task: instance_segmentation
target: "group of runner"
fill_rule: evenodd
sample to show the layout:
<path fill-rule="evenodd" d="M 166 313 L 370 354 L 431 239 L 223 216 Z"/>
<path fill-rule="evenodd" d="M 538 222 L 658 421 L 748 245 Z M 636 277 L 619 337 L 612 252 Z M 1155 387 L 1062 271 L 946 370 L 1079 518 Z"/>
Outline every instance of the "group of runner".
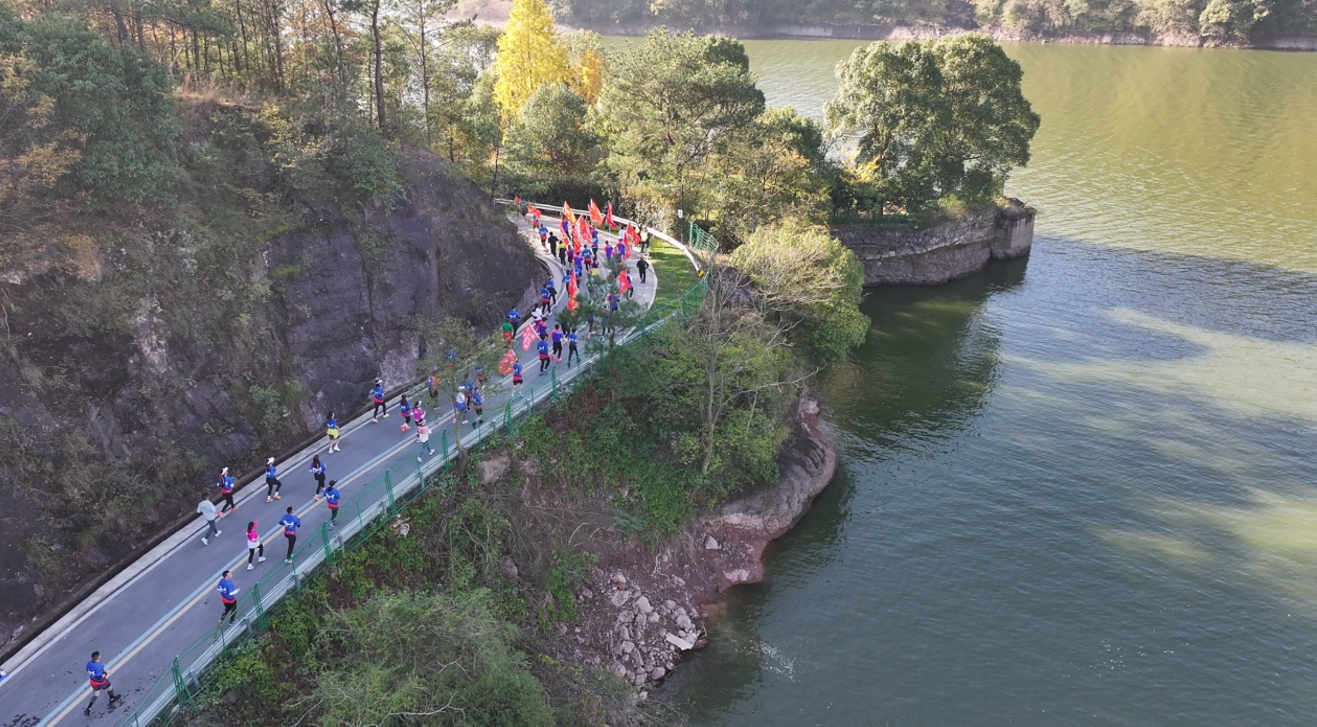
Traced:
<path fill-rule="evenodd" d="M 575 361 L 580 364 L 579 338 L 576 328 L 566 328 L 560 323 L 548 324 L 559 295 L 552 277 L 541 288 L 539 305 L 532 307 L 528 324 L 533 328 L 541 376 L 556 362 L 562 363 L 565 348 L 568 368 Z M 577 281 L 584 277 L 591 286 L 600 266 L 599 233 L 592 223 L 578 234 L 590 234 L 590 244 L 563 245 L 555 234 L 549 234 L 537 210 L 531 207 L 528 216 L 546 250 L 564 265 L 563 285 L 574 295 Z M 196 509 L 207 525 L 200 539 L 204 546 L 223 533 L 218 522 L 239 508 L 234 499 L 235 479 L 224 466 L 215 482 L 221 498 L 219 507 L 208 497 L 202 498 Z M 431 432 L 420 397 L 411 400 L 405 393 L 398 403 L 402 432 L 413 431 L 418 445 L 417 462 L 435 453 L 429 442 Z M 485 376 L 478 366 L 473 380 L 461 384 L 454 397 L 454 424 L 466 424 L 473 413 L 477 427 L 483 421 Z M 327 480 L 327 466 L 316 453 L 307 469 L 316 483 L 314 502 L 325 501 L 331 517 L 326 527 L 334 529 L 341 496 L 337 480 Z M 115 694 L 99 652 L 93 652 L 86 668 L 93 696 L 82 712 L 88 716 L 102 691 L 110 695 L 108 705 L 112 710 L 123 697 Z M 231 570 L 224 570 L 216 586 L 223 608 L 218 624 L 237 622 L 239 588 L 234 582 Z M 247 571 L 266 560 L 258 520 L 249 521 L 246 527 Z M 285 563 L 291 565 L 301 521 L 291 505 L 278 520 L 287 544 Z M 282 484 L 274 457 L 269 457 L 265 465 L 266 504 L 281 500 Z M 390 416 L 382 379 L 376 378 L 368 395 L 373 406 L 371 424 Z M 341 434 L 335 412 L 330 411 L 325 422 L 328 445 L 325 455 L 341 451 Z M 604 243 L 602 256 L 605 262 L 628 257 L 625 240 Z M 515 308 L 508 313 L 502 327 L 507 344 L 512 345 L 522 316 Z M 514 397 L 520 395 L 524 379 L 521 363 L 513 358 L 510 370 Z M 622 264 L 618 283 L 629 297 L 634 291 L 628 268 Z M 643 256 L 649 246 L 649 234 L 647 230 L 630 239 Z M 438 383 L 433 375 L 425 382 L 433 406 L 439 403 Z M 646 280 L 649 264 L 642 255 L 637 261 L 636 268 L 642 283 Z M 621 293 L 608 293 L 609 312 L 618 310 Z M 594 335 L 595 317 L 587 314 L 587 337 Z M 571 238 L 565 219 L 562 232 Z"/>

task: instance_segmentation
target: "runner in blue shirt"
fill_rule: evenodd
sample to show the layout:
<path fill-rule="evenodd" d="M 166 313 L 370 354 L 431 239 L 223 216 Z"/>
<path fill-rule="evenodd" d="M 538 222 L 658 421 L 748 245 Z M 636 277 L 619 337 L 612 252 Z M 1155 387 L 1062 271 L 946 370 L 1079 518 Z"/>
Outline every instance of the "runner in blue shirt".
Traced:
<path fill-rule="evenodd" d="M 296 534 L 297 528 L 301 526 L 301 521 L 294 513 L 294 508 L 290 506 L 286 511 L 286 515 L 282 517 L 279 522 L 283 527 L 283 531 L 288 543 L 288 553 L 285 562 L 291 564 L 293 561 L 293 556 L 296 540 Z"/>
<path fill-rule="evenodd" d="M 539 235 L 542 245 L 546 249 L 548 249 L 548 230 L 546 226 L 542 224 L 540 224 L 537 231 Z"/>
<path fill-rule="evenodd" d="M 563 342 L 565 335 L 561 328 L 560 324 L 555 324 L 551 335 L 553 356 L 557 362 L 562 362 Z"/>
<path fill-rule="evenodd" d="M 541 340 L 536 343 L 537 351 L 539 356 L 540 364 L 539 374 L 542 376 L 549 368 L 551 364 L 549 344 L 546 340 Z"/>
<path fill-rule="evenodd" d="M 574 327 L 567 336 L 568 344 L 568 367 L 569 369 L 573 358 L 577 360 L 578 366 L 580 363 L 580 356 L 578 348 L 578 338 Z"/>
<path fill-rule="evenodd" d="M 314 455 L 311 463 L 309 467 L 309 471 L 313 476 L 317 483 L 317 487 L 314 496 L 314 501 L 319 502 L 321 498 L 321 494 L 325 486 L 326 472 L 326 467 L 321 461 L 319 455 Z"/>
<path fill-rule="evenodd" d="M 545 285 L 549 293 L 551 302 L 555 306 L 557 302 L 557 292 L 555 286 L 555 282 L 553 278 L 551 278 L 546 281 Z"/>
<path fill-rule="evenodd" d="M 230 618 L 228 623 L 232 624 L 236 621 L 237 613 L 237 593 L 239 589 L 230 578 L 231 571 L 225 569 L 217 586 L 224 609 L 218 623 L 222 626 L 226 617 Z"/>
<path fill-rule="evenodd" d="M 471 398 L 471 407 L 476 416 L 476 422 L 477 426 L 483 422 L 483 397 L 480 388 L 478 387 L 472 391 Z"/>
<path fill-rule="evenodd" d="M 508 321 L 512 323 L 515 329 L 519 323 L 521 317 L 518 311 L 514 308 L 509 311 L 507 315 Z"/>
<path fill-rule="evenodd" d="M 514 388 L 514 392 L 513 396 L 520 396 L 522 393 L 521 388 L 524 383 L 522 366 L 519 362 L 513 363 L 512 374 L 512 383 Z"/>
<path fill-rule="evenodd" d="M 217 482 L 217 485 L 224 500 L 224 504 L 220 511 L 221 516 L 227 511 L 236 511 L 237 507 L 234 503 L 233 497 L 234 485 L 234 478 L 228 474 L 228 467 L 223 467 Z"/>
<path fill-rule="evenodd" d="M 122 698 L 115 694 L 109 679 L 108 673 L 100 661 L 100 651 L 91 653 L 91 660 L 85 665 L 92 691 L 91 700 L 83 711 L 85 716 L 90 716 L 92 707 L 96 701 L 101 691 L 105 691 L 110 697 L 108 705 L 112 709 Z"/>
<path fill-rule="evenodd" d="M 326 421 L 326 431 L 329 438 L 329 447 L 327 453 L 332 453 L 336 451 L 341 451 L 340 440 L 340 432 L 335 414 L 332 410 L 328 415 Z"/>
<path fill-rule="evenodd" d="M 377 378 L 374 383 L 371 394 L 372 401 L 374 405 L 372 415 L 372 423 L 376 423 L 382 414 L 383 418 L 388 418 L 387 406 L 385 400 L 385 395 L 381 379 Z"/>
<path fill-rule="evenodd" d="M 401 431 L 408 431 L 410 427 L 412 407 L 405 393 L 401 398 L 399 409 L 402 419 L 402 423 L 400 427 Z"/>
<path fill-rule="evenodd" d="M 548 287 L 542 287 L 540 294 L 540 307 L 543 314 L 547 315 L 551 309 L 550 300 L 550 293 Z"/>
<path fill-rule="evenodd" d="M 336 486 L 336 480 L 330 480 L 325 493 L 325 500 L 329 509 L 331 517 L 328 526 L 331 529 L 335 528 L 335 521 L 337 517 L 339 508 L 340 493 Z M 418 424 L 418 429 L 422 428 L 423 424 Z"/>
<path fill-rule="evenodd" d="M 265 476 L 267 487 L 267 504 L 281 498 L 280 492 L 282 484 L 277 477 L 277 469 L 274 463 L 274 458 L 270 457 L 267 461 Z"/>

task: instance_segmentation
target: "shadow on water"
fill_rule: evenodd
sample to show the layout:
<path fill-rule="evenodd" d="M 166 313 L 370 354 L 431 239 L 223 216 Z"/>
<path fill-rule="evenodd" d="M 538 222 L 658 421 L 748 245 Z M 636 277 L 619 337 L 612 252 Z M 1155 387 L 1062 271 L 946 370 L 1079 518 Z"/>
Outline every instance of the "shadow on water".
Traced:
<path fill-rule="evenodd" d="M 865 346 L 819 381 L 828 418 L 842 451 L 842 470 L 806 519 L 768 554 L 772 581 L 740 589 L 713 628 L 712 646 L 683 668 L 660 696 L 683 703 L 694 724 L 756 725 L 833 724 L 1301 724 L 1317 707 L 1317 602 L 1317 468 L 1311 443 L 1317 427 L 1317 277 L 1261 265 L 1109 247 L 1041 236 L 1030 260 L 1001 265 L 947 287 L 876 290 L 863 304 L 874 323 Z"/>

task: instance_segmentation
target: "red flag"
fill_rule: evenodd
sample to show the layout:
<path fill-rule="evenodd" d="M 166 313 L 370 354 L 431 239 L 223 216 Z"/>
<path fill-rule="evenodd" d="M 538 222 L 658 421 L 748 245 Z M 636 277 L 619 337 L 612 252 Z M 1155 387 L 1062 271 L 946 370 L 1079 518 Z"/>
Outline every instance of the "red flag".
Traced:
<path fill-rule="evenodd" d="M 577 277 L 573 274 L 567 286 L 567 293 L 569 298 L 573 298 L 577 295 L 578 289 L 576 278 Z"/>
<path fill-rule="evenodd" d="M 504 375 L 510 374 L 513 369 L 513 365 L 517 359 L 515 352 L 511 349 L 509 349 L 501 361 L 498 367 L 499 372 Z"/>
<path fill-rule="evenodd" d="M 588 242 L 591 238 L 588 225 L 588 220 L 583 216 L 578 219 L 578 230 L 583 242 Z"/>
<path fill-rule="evenodd" d="M 576 311 L 579 306 L 578 301 L 574 298 L 569 299 L 567 307 L 569 311 L 573 312 Z"/>
<path fill-rule="evenodd" d="M 603 223 L 603 215 L 596 203 L 592 198 L 589 202 L 589 215 L 592 222 L 597 226 L 602 225 Z"/>
<path fill-rule="evenodd" d="M 610 230 L 618 228 L 614 220 L 612 202 L 611 201 L 607 203 L 606 216 L 606 225 Z"/>
<path fill-rule="evenodd" d="M 519 208 L 522 202 L 521 198 L 517 195 L 514 200 L 515 203 Z"/>
<path fill-rule="evenodd" d="M 564 200 L 562 216 L 574 225 L 576 221 L 575 216 L 569 204 Z"/>
<path fill-rule="evenodd" d="M 538 219 L 541 215 L 540 211 L 533 205 L 528 205 L 528 213 L 534 217 Z"/>
<path fill-rule="evenodd" d="M 620 293 L 625 293 L 631 286 L 631 282 L 627 273 L 623 272 L 619 277 L 618 284 L 618 289 Z"/>
<path fill-rule="evenodd" d="M 522 343 L 523 351 L 528 351 L 535 341 L 537 337 L 533 325 L 527 325 L 523 328 Z"/>

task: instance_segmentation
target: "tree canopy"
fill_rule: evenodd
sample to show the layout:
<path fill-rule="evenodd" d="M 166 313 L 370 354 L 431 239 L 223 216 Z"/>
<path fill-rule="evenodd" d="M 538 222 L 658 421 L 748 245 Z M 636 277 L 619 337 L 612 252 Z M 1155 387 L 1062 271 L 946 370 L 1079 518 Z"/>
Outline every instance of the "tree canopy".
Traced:
<path fill-rule="evenodd" d="M 830 131 L 836 137 L 854 140 L 861 179 L 873 186 L 870 203 L 879 212 L 891 205 L 911 212 L 950 193 L 977 200 L 998 195 L 1009 168 L 1027 163 L 1029 143 L 1041 122 L 1020 90 L 1022 71 L 986 34 L 967 34 L 925 43 L 911 41 L 897 44 L 880 41 L 859 49 L 838 66 L 839 90 L 825 108 Z"/>
<path fill-rule="evenodd" d="M 497 76 L 494 92 L 494 97 L 504 118 L 511 118 L 519 114 L 532 95 L 542 86 L 571 81 L 567 51 L 554 30 L 553 19 L 544 0 L 514 0 L 507 23 L 498 42 L 498 52 L 495 68 Z"/>

